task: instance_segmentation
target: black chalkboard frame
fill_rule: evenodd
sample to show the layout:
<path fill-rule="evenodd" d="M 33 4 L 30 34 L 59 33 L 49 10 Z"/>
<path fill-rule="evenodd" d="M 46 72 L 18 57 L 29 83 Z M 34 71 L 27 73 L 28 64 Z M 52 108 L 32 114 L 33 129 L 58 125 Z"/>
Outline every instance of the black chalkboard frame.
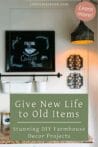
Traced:
<path fill-rule="evenodd" d="M 5 31 L 5 69 L 6 72 L 55 72 L 55 31 L 41 31 L 23 30 L 9 30 Z M 34 50 L 35 48 L 39 49 L 37 53 L 37 50 L 34 55 Z M 37 56 L 37 54 L 39 51 L 39 53 Z M 25 49 L 24 47 L 25 45 Z M 28 49 L 29 47 L 29 51 Z"/>

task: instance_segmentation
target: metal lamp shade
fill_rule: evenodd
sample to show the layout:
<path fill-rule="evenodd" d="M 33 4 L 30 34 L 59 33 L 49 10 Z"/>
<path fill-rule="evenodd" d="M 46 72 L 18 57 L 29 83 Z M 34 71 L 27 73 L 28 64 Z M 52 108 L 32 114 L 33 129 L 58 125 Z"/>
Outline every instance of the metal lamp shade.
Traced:
<path fill-rule="evenodd" d="M 77 28 L 76 28 L 74 32 L 71 33 L 71 42 L 74 44 L 92 44 L 94 41 L 94 32 L 87 27 L 82 20 L 81 22 L 80 20 L 80 23 Z"/>

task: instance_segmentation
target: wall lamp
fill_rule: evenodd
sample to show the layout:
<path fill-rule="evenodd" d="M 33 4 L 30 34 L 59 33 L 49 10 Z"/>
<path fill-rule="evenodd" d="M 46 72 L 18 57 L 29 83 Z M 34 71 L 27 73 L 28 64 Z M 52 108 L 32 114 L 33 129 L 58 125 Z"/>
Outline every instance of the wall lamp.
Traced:
<path fill-rule="evenodd" d="M 75 30 L 75 31 L 71 33 L 71 42 L 74 44 L 92 44 L 94 41 L 94 32 L 86 26 L 84 22 L 82 21 L 81 20 L 78 26 Z"/>

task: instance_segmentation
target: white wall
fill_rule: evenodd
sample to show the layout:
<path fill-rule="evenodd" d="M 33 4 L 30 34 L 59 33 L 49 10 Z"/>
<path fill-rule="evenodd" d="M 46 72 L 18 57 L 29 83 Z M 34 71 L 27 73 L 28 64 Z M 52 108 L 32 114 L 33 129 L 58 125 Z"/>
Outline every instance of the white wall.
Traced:
<path fill-rule="evenodd" d="M 12 1 L 10 0 L 6 2 L 5 0 L 2 2 L 1 9 L 0 17 L 1 19 L 1 30 L 0 34 L 2 43 L 0 45 L 1 51 L 0 49 L 1 55 L 0 62 L 1 72 L 4 72 L 5 68 L 5 48 L 4 43 L 5 45 L 4 38 L 4 34 L 5 30 L 54 30 L 55 32 L 56 38 L 56 42 L 55 46 L 56 46 L 55 50 L 56 60 L 56 73 L 60 71 L 63 75 L 64 76 L 60 79 L 55 78 L 51 77 L 49 79 L 48 85 L 47 92 L 62 92 L 66 93 L 73 92 L 77 93 L 79 92 L 86 93 L 88 89 L 87 83 L 88 71 L 87 69 L 88 65 L 88 48 L 94 46 L 76 46 L 71 44 L 70 41 L 70 34 L 75 28 L 78 24 L 79 22 L 76 18 L 74 12 L 74 5 L 70 4 L 64 8 L 58 9 L 32 9 L 28 7 L 23 5 L 22 2 L 25 0 L 21 0 L 21 2 L 17 0 Z M 84 77 L 84 86 L 79 90 L 73 91 L 69 89 L 66 85 L 66 77 L 69 73 L 69 71 L 66 67 L 66 61 L 67 57 L 71 54 L 75 54 L 76 52 L 81 55 L 84 59 L 84 66 L 82 70 L 81 68 L 81 73 Z M 93 22 L 88 24 L 94 31 L 95 26 L 92 25 L 93 24 L 95 25 L 95 21 L 91 21 Z M 59 84 L 55 86 L 55 83 Z M 4 13 L 3 17 L 2 13 Z M 4 80 L 6 80 L 5 77 Z"/>
<path fill-rule="evenodd" d="M 98 84 L 94 81 L 98 81 L 98 77 L 96 73 L 98 68 L 98 60 L 96 52 L 97 46 L 96 47 L 97 24 L 96 20 L 98 20 L 97 18 L 86 24 L 95 32 L 95 43 L 92 45 L 83 46 L 73 45 L 70 42 L 70 34 L 78 24 L 79 22 L 76 18 L 74 12 L 74 8 L 75 4 L 69 3 L 69 5 L 62 9 L 63 8 L 57 9 L 31 9 L 25 0 L 0 0 L 0 66 L 0 70 L 3 74 L 4 70 L 5 62 L 5 45 L 4 34 L 5 30 L 55 30 L 56 38 L 56 50 L 55 48 L 56 56 L 56 72 L 61 72 L 63 75 L 63 77 L 59 79 L 51 77 L 50 77 L 48 82 L 47 85 L 47 93 L 89 93 L 89 98 L 91 101 L 91 108 L 94 108 L 93 111 L 90 108 L 89 119 L 90 117 L 89 124 L 90 125 L 89 129 L 90 133 L 95 137 L 98 136 L 98 133 L 94 135 L 94 133 L 98 132 L 98 131 L 93 131 L 98 129 L 97 128 L 97 122 L 95 126 L 93 125 L 96 119 L 95 118 L 97 115 L 97 107 L 96 105 L 98 101 L 97 102 L 97 97 L 98 91 L 97 93 Z M 67 69 L 66 64 L 66 58 L 71 54 L 76 54 L 76 53 L 81 55 L 83 57 L 84 61 L 84 65 L 83 69 L 79 72 L 83 75 L 84 79 L 84 83 L 83 87 L 79 90 L 71 90 L 67 87 L 66 78 L 70 71 Z M 5 94 L 0 94 L 0 111 L 9 111 L 9 95 Z M 79 146 L 92 146 L 97 147 L 96 142 L 95 140 L 95 144 L 90 145 L 86 144 L 76 145 Z M 89 88 L 88 85 L 88 74 L 90 79 L 89 84 Z M 89 64 L 89 72 L 88 70 L 88 66 Z M 28 80 L 32 79 L 30 78 L 26 79 Z M 6 79 L 10 81 L 12 79 Z M 63 146 L 68 146 L 67 144 Z M 88 59 L 89 59 L 89 63 L 88 64 Z M 74 147 L 74 144 L 71 145 Z M 16 80 L 15 78 L 12 80 Z"/>
<path fill-rule="evenodd" d="M 97 42 L 95 43 L 97 43 L 97 47 L 93 50 L 89 52 L 89 95 L 92 109 L 91 114 L 92 112 L 92 117 L 94 124 L 93 123 L 94 129 L 94 140 L 95 140 L 93 145 L 91 146 L 96 147 L 98 146 L 98 74 L 97 76 L 98 70 L 98 11 L 97 12 L 97 20 L 96 18 L 97 22 L 97 26 L 96 28 L 97 32 L 96 30 L 97 35 L 96 38 L 97 38 Z M 98 9 L 98 5 L 97 8 Z"/>

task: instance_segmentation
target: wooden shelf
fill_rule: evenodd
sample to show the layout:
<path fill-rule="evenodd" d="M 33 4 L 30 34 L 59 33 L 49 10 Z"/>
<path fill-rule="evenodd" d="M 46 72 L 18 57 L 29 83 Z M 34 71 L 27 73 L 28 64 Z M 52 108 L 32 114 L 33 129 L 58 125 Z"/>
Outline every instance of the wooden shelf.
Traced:
<path fill-rule="evenodd" d="M 89 139 L 86 141 L 64 141 L 66 142 L 62 141 L 61 142 L 57 141 L 45 142 L 41 142 L 27 141 L 14 141 L 10 140 L 10 138 L 8 134 L 6 134 L 0 133 L 0 144 L 34 144 L 39 143 L 37 144 L 42 143 L 42 144 L 45 143 L 53 143 L 51 144 L 58 143 L 93 143 L 93 139 L 89 136 Z"/>

